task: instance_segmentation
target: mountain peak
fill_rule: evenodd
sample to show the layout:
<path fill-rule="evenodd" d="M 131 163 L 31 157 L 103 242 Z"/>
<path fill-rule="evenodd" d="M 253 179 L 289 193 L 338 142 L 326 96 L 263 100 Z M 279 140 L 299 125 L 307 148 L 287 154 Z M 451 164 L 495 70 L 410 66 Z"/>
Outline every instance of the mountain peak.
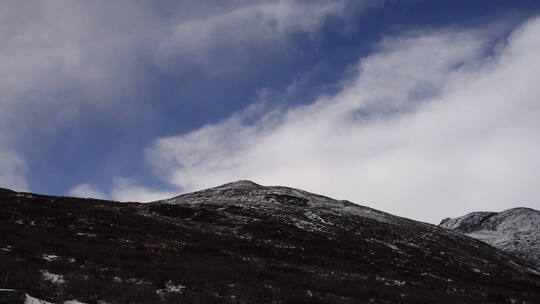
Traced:
<path fill-rule="evenodd" d="M 260 185 L 249 180 L 238 180 L 238 181 L 227 183 L 217 187 L 215 188 L 229 188 L 242 189 L 257 188 L 264 187 Z"/>

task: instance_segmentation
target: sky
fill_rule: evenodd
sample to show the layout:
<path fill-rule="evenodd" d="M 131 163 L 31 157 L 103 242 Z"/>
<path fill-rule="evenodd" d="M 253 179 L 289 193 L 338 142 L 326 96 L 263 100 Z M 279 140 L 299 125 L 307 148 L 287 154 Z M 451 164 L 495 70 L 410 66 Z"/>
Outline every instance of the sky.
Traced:
<path fill-rule="evenodd" d="M 520 206 L 540 209 L 540 40 L 540 1 L 475 1 L 383 0 L 285 1 L 58 1 L 3 1 L 0 8 L 0 187 L 46 194 L 147 202 L 244 179 L 267 185 L 284 185 L 354 202 L 402 216 L 433 223 L 477 210 L 499 211 Z"/>

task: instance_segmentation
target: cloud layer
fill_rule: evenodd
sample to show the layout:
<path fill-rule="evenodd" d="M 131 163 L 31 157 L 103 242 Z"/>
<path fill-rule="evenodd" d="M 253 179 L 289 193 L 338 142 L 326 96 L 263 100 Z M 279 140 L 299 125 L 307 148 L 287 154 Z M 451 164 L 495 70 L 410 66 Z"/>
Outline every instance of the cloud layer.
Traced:
<path fill-rule="evenodd" d="M 505 41 L 492 48 L 486 31 L 475 30 L 467 31 L 448 30 L 416 33 L 385 39 L 374 54 L 361 60 L 357 66 L 355 76 L 344 82 L 340 92 L 332 96 L 322 96 L 309 105 L 287 110 L 275 110 L 253 118 L 253 111 L 238 113 L 217 124 L 210 124 L 190 133 L 157 139 L 147 152 L 147 158 L 162 178 L 185 191 L 200 189 L 239 179 L 250 179 L 266 185 L 288 185 L 356 202 L 401 215 L 432 222 L 474 210 L 498 210 L 523 205 L 540 209 L 539 197 L 540 141 L 536 131 L 540 129 L 540 87 L 537 80 L 540 76 L 540 19 L 535 19 L 520 27 Z"/>
<path fill-rule="evenodd" d="M 0 12 L 0 100 L 0 165 L 0 181 L 2 186 L 26 190 L 24 152 L 27 146 L 44 134 L 53 134 L 58 130 L 78 121 L 83 121 L 91 110 L 102 115 L 101 119 L 122 119 L 129 112 L 143 111 L 138 98 L 146 85 L 151 86 L 153 79 L 146 79 L 153 73 L 183 73 L 187 69 L 198 69 L 210 74 L 242 65 L 245 59 L 252 57 L 253 53 L 248 46 L 254 42 L 262 49 L 270 49 L 267 45 L 285 45 L 289 36 L 296 33 L 314 34 L 328 16 L 340 13 L 345 1 L 326 2 L 320 1 L 236 1 L 226 4 L 221 1 L 214 3 L 194 3 L 190 1 L 155 2 L 151 1 L 97 1 L 87 2 L 57 1 L 49 3 L 32 1 L 5 3 Z"/>

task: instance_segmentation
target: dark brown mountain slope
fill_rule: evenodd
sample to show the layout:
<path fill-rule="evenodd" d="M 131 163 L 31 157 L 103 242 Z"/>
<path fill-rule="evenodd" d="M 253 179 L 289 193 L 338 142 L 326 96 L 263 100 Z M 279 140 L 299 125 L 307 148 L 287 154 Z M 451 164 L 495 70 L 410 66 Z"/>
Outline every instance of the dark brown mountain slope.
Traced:
<path fill-rule="evenodd" d="M 73 299 L 88 303 L 434 303 L 537 303 L 540 298 L 540 276 L 534 266 L 479 241 L 439 227 L 398 217 L 372 209 L 286 187 L 265 187 L 246 181 L 242 181 L 149 204 L 123 203 L 86 199 L 44 196 L 0 190 L 0 287 L 22 290 L 37 298 L 57 302 Z"/>

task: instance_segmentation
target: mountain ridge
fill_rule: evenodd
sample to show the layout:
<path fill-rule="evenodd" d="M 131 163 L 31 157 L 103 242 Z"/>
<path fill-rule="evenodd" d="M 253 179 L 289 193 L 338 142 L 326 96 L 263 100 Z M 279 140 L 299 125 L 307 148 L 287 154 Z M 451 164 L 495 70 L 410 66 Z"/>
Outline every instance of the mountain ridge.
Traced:
<path fill-rule="evenodd" d="M 34 297 L 52 302 L 61 302 L 75 298 L 86 303 L 166 303 L 170 302 L 195 303 L 428 303 L 436 299 L 443 303 L 490 303 L 514 301 L 533 304 L 540 295 L 540 274 L 534 265 L 460 233 L 382 212 L 374 209 L 288 187 L 266 187 L 244 180 L 151 203 L 121 203 L 101 200 L 46 196 L 35 194 L 0 191 L 0 288 L 23 290 Z"/>
<path fill-rule="evenodd" d="M 481 240 L 504 251 L 528 260 L 540 267 L 540 211 L 532 208 L 524 207 L 517 207 L 498 212 L 472 212 L 460 217 L 454 218 L 445 218 L 438 226 L 460 232 L 471 237 Z"/>

